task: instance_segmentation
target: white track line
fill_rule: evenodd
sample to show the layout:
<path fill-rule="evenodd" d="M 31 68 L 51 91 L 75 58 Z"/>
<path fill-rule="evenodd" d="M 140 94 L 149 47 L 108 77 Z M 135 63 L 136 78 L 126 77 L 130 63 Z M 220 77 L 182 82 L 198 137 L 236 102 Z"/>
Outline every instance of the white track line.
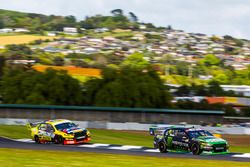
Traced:
<path fill-rule="evenodd" d="M 250 153 L 242 153 L 244 154 L 240 154 L 232 155 L 232 157 L 237 157 L 246 158 L 250 158 Z"/>
<path fill-rule="evenodd" d="M 121 150 L 125 150 L 136 149 L 140 149 L 143 147 L 141 146 L 134 146 L 124 145 L 122 146 L 118 146 L 108 147 L 108 149 Z"/>
<path fill-rule="evenodd" d="M 157 153 L 160 151 L 157 149 L 147 149 L 143 150 L 142 148 L 144 147 L 140 146 L 133 146 L 127 145 L 115 146 L 111 146 L 111 144 L 93 143 L 95 144 L 87 144 L 81 145 L 77 145 L 77 147 L 90 148 L 99 148 L 97 147 L 101 148 L 117 150 L 126 150 L 137 149 L 142 151 L 143 152 L 150 152 L 154 153 L 153 152 Z M 241 153 L 243 154 L 239 154 L 231 155 L 231 157 L 240 158 L 250 158 L 250 153 Z M 35 142 L 31 139 L 15 139 L 14 141 L 29 143 L 33 143 Z"/>
<path fill-rule="evenodd" d="M 93 144 L 89 144 L 83 145 L 78 145 L 78 147 L 82 147 L 91 148 L 103 147 L 107 147 L 111 145 L 109 144 L 104 144 L 97 143 Z"/>
<path fill-rule="evenodd" d="M 159 152 L 159 150 L 157 149 L 147 149 L 142 151 L 146 152 Z"/>
<path fill-rule="evenodd" d="M 23 142 L 27 143 L 31 143 L 35 142 L 31 139 L 16 139 L 15 141 Z"/>

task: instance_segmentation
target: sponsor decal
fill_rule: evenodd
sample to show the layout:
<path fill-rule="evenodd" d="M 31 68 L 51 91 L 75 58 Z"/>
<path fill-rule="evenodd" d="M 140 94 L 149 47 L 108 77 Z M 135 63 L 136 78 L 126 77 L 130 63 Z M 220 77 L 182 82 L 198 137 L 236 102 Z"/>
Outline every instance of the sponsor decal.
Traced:
<path fill-rule="evenodd" d="M 172 141 L 172 145 L 173 144 L 180 146 L 188 147 L 188 143 L 181 142 L 177 141 Z"/>

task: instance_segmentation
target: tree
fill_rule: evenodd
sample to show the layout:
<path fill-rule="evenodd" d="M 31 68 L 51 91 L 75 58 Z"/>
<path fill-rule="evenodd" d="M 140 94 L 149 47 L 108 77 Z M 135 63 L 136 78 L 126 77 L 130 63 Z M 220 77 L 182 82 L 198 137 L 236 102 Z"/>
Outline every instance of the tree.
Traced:
<path fill-rule="evenodd" d="M 129 12 L 130 20 L 133 22 L 138 22 L 138 18 L 133 12 Z"/>
<path fill-rule="evenodd" d="M 4 23 L 1 19 L 0 22 L 0 29 L 4 28 Z"/>
<path fill-rule="evenodd" d="M 54 63 L 54 65 L 59 66 L 63 66 L 64 64 L 64 59 L 62 57 L 58 56 L 56 56 L 53 61 Z"/>
<path fill-rule="evenodd" d="M 123 15 L 123 10 L 121 9 L 115 9 L 110 12 L 115 16 Z"/>
<path fill-rule="evenodd" d="M 0 80 L 2 78 L 4 66 L 5 66 L 5 58 L 2 56 L 0 56 Z"/>
<path fill-rule="evenodd" d="M 191 92 L 190 88 L 186 85 L 183 85 L 179 87 L 175 93 L 177 96 L 189 96 Z"/>
<path fill-rule="evenodd" d="M 46 105 L 44 104 L 51 105 L 80 105 L 83 101 L 83 97 L 81 87 L 78 80 L 74 79 L 70 76 L 64 71 L 57 71 L 50 69 L 46 70 L 43 74 L 35 71 L 25 71 L 9 69 L 6 72 L 3 77 L 2 82 L 0 89 L 3 100 L 3 103 L 14 104 L 41 104 Z"/>
<path fill-rule="evenodd" d="M 219 65 L 221 62 L 221 60 L 214 55 L 213 54 L 209 54 L 207 55 L 206 55 L 204 59 L 200 60 L 200 63 L 207 66 Z"/>
<path fill-rule="evenodd" d="M 189 67 L 188 66 L 189 64 L 187 62 L 179 61 L 176 63 L 176 66 L 177 74 L 180 75 L 188 76 L 188 71 Z"/>
<path fill-rule="evenodd" d="M 12 45 L 7 45 L 6 47 L 7 51 L 18 54 L 27 55 L 31 55 L 33 53 L 31 49 L 29 49 L 31 48 L 23 44 L 18 45 L 14 44 L 10 44 Z"/>
<path fill-rule="evenodd" d="M 168 30 L 172 30 L 173 29 L 171 25 L 168 25 L 166 29 Z"/>
<path fill-rule="evenodd" d="M 74 16 L 70 15 L 68 16 L 66 16 L 65 19 L 66 23 L 72 25 L 73 23 L 73 26 L 76 22 L 76 18 Z"/>
<path fill-rule="evenodd" d="M 208 94 L 211 96 L 223 96 L 224 95 L 224 91 L 217 81 L 212 81 L 210 82 L 209 83 L 208 90 Z"/>
<path fill-rule="evenodd" d="M 241 109 L 241 113 L 243 116 L 250 117 L 250 107 L 246 107 Z"/>
<path fill-rule="evenodd" d="M 171 96 L 165 88 L 163 83 L 155 71 L 148 69 L 147 73 L 134 68 L 130 68 L 112 69 L 108 68 L 103 71 L 102 79 L 94 79 L 89 81 L 85 84 L 86 92 L 86 98 L 88 99 L 89 105 L 92 101 L 92 105 L 99 106 L 129 107 L 143 107 L 156 108 L 169 107 L 170 105 Z"/>
<path fill-rule="evenodd" d="M 123 61 L 121 65 L 122 67 L 127 68 L 127 67 L 132 68 L 139 70 L 142 70 L 147 68 L 150 64 L 150 63 L 143 58 L 143 54 L 137 52 L 133 54 L 132 54 Z"/>

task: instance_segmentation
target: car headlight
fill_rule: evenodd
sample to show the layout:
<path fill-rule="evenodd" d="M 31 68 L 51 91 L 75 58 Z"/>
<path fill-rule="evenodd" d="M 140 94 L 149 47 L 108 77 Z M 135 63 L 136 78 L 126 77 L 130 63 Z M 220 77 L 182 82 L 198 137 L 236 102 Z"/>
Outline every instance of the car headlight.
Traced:
<path fill-rule="evenodd" d="M 212 147 L 212 144 L 206 143 L 204 142 L 200 144 L 203 144 L 201 145 L 208 147 Z"/>
<path fill-rule="evenodd" d="M 70 134 L 64 133 L 64 136 L 70 137 L 68 136 L 73 136 L 73 133 L 68 133 Z"/>
<path fill-rule="evenodd" d="M 86 134 L 88 135 L 86 136 L 90 136 L 90 132 L 88 130 Z"/>

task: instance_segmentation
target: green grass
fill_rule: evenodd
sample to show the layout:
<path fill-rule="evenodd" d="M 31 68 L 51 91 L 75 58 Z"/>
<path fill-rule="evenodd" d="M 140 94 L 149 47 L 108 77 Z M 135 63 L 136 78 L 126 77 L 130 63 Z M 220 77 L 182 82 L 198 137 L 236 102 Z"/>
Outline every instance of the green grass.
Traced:
<path fill-rule="evenodd" d="M 250 153 L 250 146 L 234 146 L 230 145 L 230 150 L 231 152 L 246 153 Z"/>
<path fill-rule="evenodd" d="M 90 130 L 93 139 L 92 142 L 99 143 L 115 144 L 128 145 L 135 145 L 148 147 L 152 147 L 153 145 L 153 137 L 149 135 L 142 134 L 130 132 L 115 131 L 111 130 L 110 130 L 91 129 Z"/>
<path fill-rule="evenodd" d="M 92 141 L 90 142 L 97 143 L 117 144 L 126 145 L 135 145 L 148 147 L 152 147 L 153 139 L 154 138 L 147 133 L 145 133 L 134 131 L 121 131 L 113 130 L 93 129 L 89 129 L 91 133 L 92 137 Z M 5 125 L 0 125 L 0 136 L 5 136 L 11 138 L 30 138 L 30 136 L 29 132 L 25 126 Z M 250 144 L 249 142 L 249 146 L 230 146 L 230 150 L 231 152 L 235 152 L 250 153 Z"/>
<path fill-rule="evenodd" d="M 3 136 L 16 139 L 19 138 L 30 138 L 30 133 L 26 127 L 27 126 L 23 126 L 9 125 L 0 125 L 0 136 Z"/>
<path fill-rule="evenodd" d="M 99 167 L 97 166 L 106 167 L 136 167 L 141 166 L 145 167 L 154 166 L 154 167 L 161 166 L 176 167 L 174 166 L 183 167 L 192 167 L 201 166 L 205 164 L 206 167 L 225 167 L 223 166 L 231 167 L 235 167 L 239 166 L 242 167 L 246 167 L 250 166 L 250 162 L 238 162 L 218 161 L 204 160 L 182 159 L 178 159 L 162 157 L 160 158 L 156 157 L 134 156 L 123 155 L 111 154 L 89 153 L 71 152 L 43 151 L 28 150 L 12 149 L 6 149 L 0 148 L 0 161 L 1 167 L 32 166 L 51 166 L 55 167 L 68 166 L 72 167 L 85 166 L 90 166 Z"/>
<path fill-rule="evenodd" d="M 77 75 L 72 75 L 72 77 L 78 80 L 83 83 L 89 80 L 89 77 L 85 76 Z"/>

